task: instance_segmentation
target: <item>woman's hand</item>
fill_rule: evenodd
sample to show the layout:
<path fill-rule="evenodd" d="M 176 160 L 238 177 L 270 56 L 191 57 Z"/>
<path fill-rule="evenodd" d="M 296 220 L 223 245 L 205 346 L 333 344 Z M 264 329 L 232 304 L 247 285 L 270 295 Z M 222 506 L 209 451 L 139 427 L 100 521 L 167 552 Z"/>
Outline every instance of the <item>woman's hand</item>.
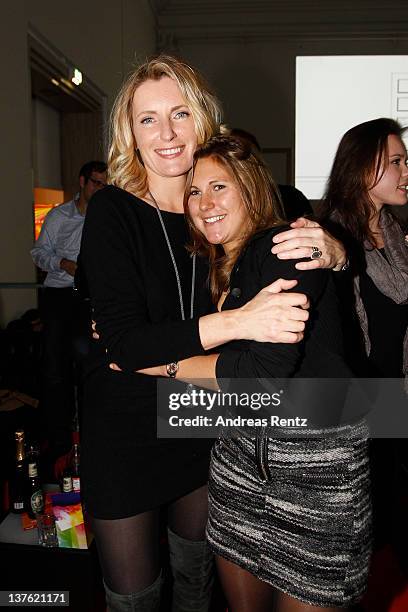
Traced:
<path fill-rule="evenodd" d="M 293 288 L 297 285 L 297 280 L 289 280 L 279 279 L 263 289 L 251 300 L 239 309 L 230 311 L 231 315 L 236 317 L 236 323 L 238 327 L 236 338 L 254 340 L 260 342 L 287 343 L 296 343 L 302 340 L 304 335 L 305 323 L 309 317 L 308 309 L 310 304 L 306 296 L 300 293 L 285 293 L 285 291 Z"/>
<path fill-rule="evenodd" d="M 301 217 L 291 224 L 291 229 L 280 233 L 273 237 L 273 242 L 277 244 L 272 248 L 272 253 L 276 254 L 279 259 L 293 259 L 310 258 L 313 251 L 313 247 L 317 247 L 322 253 L 321 257 L 316 259 L 310 259 L 310 261 L 296 263 L 295 267 L 300 270 L 310 270 L 318 268 L 331 268 L 338 272 L 346 263 L 347 259 L 346 251 L 342 243 L 336 239 L 326 230 L 320 226 L 317 222 Z"/>

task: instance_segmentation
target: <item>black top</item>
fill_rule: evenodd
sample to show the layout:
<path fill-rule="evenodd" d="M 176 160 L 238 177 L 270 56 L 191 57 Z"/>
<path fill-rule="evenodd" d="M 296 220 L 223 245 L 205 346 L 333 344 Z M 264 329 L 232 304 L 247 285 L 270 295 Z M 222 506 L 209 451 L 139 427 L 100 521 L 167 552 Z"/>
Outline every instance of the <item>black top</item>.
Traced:
<path fill-rule="evenodd" d="M 371 346 L 370 353 L 368 359 L 371 376 L 398 378 L 403 376 L 403 343 L 408 324 L 408 305 L 398 304 L 379 290 L 369 275 L 365 271 L 360 274 L 360 294 L 368 317 L 368 330 Z M 380 249 L 381 254 L 385 257 L 385 249 Z"/>
<path fill-rule="evenodd" d="M 331 271 L 320 269 L 309 271 L 302 271 L 295 268 L 296 260 L 281 260 L 271 253 L 272 236 L 287 227 L 281 227 L 256 234 L 239 258 L 232 272 L 229 293 L 223 304 L 223 310 L 238 308 L 250 300 L 263 288 L 279 278 L 288 279 L 297 279 L 298 283 L 292 291 L 306 294 L 311 301 L 310 316 L 303 341 L 295 344 L 264 343 L 242 340 L 232 342 L 222 348 L 216 367 L 217 379 L 289 378 L 288 377 L 328 379 L 332 378 L 348 380 L 352 373 L 343 359 L 343 341 L 337 299 Z M 324 424 L 329 426 L 338 424 L 338 417 L 343 408 L 343 397 L 335 391 L 333 397 L 333 386 L 328 381 L 324 391 L 317 381 L 313 388 L 306 389 L 313 404 L 310 409 L 309 419 L 321 418 L 320 408 L 316 403 L 319 394 L 325 393 L 324 405 L 321 406 L 325 420 Z M 306 416 L 307 406 L 299 406 Z M 330 405 L 326 391 L 330 396 Z"/>
<path fill-rule="evenodd" d="M 89 287 L 97 327 L 101 342 L 107 349 L 109 360 L 130 371 L 171 362 L 203 352 L 198 331 L 198 317 L 209 310 L 209 297 L 206 285 L 208 270 L 204 260 L 198 260 L 197 265 L 194 311 L 194 318 L 182 321 L 175 272 L 156 209 L 142 200 L 116 187 L 109 186 L 94 195 L 90 203 L 84 226 L 81 250 L 81 258 Z M 184 215 L 161 211 L 179 270 L 183 295 L 186 317 L 190 316 L 192 260 L 186 249 L 189 237 Z"/>
<path fill-rule="evenodd" d="M 313 210 L 308 199 L 306 197 L 300 190 L 290 185 L 283 185 L 279 184 L 278 187 L 281 197 L 284 209 L 285 215 L 288 220 L 294 220 L 302 216 L 313 214 Z"/>
<path fill-rule="evenodd" d="M 100 340 L 93 343 L 85 385 L 85 404 L 83 417 L 81 470 L 83 474 L 85 500 L 91 515 L 100 518 L 119 518 L 139 513 L 185 494 L 207 482 L 210 440 L 176 440 L 156 439 L 156 377 L 133 373 L 133 370 L 167 363 L 203 353 L 198 330 L 198 317 L 209 311 L 211 306 L 206 284 L 208 269 L 204 261 L 197 258 L 194 307 L 194 319 L 182 321 L 175 272 L 156 209 L 125 191 L 110 185 L 95 194 L 89 204 L 82 237 L 81 258 L 88 285 Z M 179 271 L 186 315 L 190 316 L 192 260 L 185 247 L 189 237 L 183 214 L 162 212 Z M 116 373 L 107 367 L 110 362 L 117 362 L 125 371 Z"/>

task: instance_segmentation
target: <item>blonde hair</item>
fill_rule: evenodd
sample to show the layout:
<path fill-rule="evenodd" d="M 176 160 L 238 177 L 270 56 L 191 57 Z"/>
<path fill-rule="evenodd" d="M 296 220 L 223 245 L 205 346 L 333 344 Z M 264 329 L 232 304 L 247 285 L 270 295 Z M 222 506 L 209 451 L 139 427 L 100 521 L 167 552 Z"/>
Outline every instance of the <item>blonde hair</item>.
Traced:
<path fill-rule="evenodd" d="M 194 155 L 193 167 L 190 171 L 187 180 L 184 198 L 184 207 L 187 221 L 192 237 L 191 251 L 208 258 L 210 266 L 209 281 L 213 302 L 217 303 L 223 291 L 227 290 L 229 285 L 231 272 L 239 255 L 253 235 L 262 230 L 283 224 L 285 217 L 279 191 L 262 157 L 253 147 L 251 142 L 246 139 L 226 134 L 214 136 L 210 140 L 198 147 Z M 211 159 L 227 170 L 236 184 L 246 212 L 246 223 L 242 231 L 242 240 L 237 248 L 226 254 L 221 245 L 209 243 L 203 233 L 196 228 L 189 213 L 188 202 L 193 181 L 195 167 L 199 159 Z"/>
<path fill-rule="evenodd" d="M 133 132 L 132 107 L 134 93 L 141 84 L 148 80 L 158 80 L 166 76 L 176 81 L 194 120 L 198 143 L 201 144 L 218 131 L 221 120 L 221 108 L 216 98 L 210 90 L 202 76 L 188 64 L 174 57 L 162 54 L 152 58 L 144 63 L 129 76 L 121 88 L 112 109 L 110 124 L 110 144 L 108 160 L 108 167 L 109 183 L 131 192 L 139 197 L 145 195 L 148 189 L 146 172 L 137 151 L 137 145 Z"/>

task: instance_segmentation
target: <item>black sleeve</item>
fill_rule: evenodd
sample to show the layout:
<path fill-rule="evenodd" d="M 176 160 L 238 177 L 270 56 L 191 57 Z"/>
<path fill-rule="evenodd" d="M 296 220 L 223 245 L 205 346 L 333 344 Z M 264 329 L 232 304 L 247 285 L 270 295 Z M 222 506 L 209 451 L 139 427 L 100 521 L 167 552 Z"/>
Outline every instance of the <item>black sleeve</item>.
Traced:
<path fill-rule="evenodd" d="M 296 344 L 270 343 L 261 343 L 252 341 L 245 350 L 241 351 L 226 347 L 220 354 L 216 364 L 216 379 L 227 378 L 283 378 L 293 376 L 303 352 L 304 341 Z M 298 283 L 292 291 L 306 294 L 309 298 L 311 303 L 311 312 L 322 294 L 326 285 L 330 272 L 322 269 L 304 271 L 295 269 L 296 260 L 280 260 L 269 251 L 261 263 L 261 282 L 263 288 L 279 278 L 288 279 L 297 279 Z"/>
<path fill-rule="evenodd" d="M 81 248 L 81 262 L 86 276 L 93 307 L 93 315 L 100 337 L 100 341 L 107 350 L 109 360 L 118 363 L 122 369 L 135 370 L 167 363 L 204 353 L 199 336 L 198 318 L 181 321 L 166 320 L 161 323 L 153 323 L 149 321 L 144 284 L 138 259 L 143 255 L 142 247 L 137 245 L 137 229 L 134 218 L 130 220 L 126 215 L 126 202 L 123 207 L 107 188 L 97 193 L 90 201 L 84 226 Z"/>

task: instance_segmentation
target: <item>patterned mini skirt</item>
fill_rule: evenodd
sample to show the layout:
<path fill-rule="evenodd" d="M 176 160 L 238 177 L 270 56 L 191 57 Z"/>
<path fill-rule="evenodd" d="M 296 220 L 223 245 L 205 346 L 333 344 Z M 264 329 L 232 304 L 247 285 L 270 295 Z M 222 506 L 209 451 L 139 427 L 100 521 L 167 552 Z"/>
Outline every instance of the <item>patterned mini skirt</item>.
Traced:
<path fill-rule="evenodd" d="M 315 606 L 328 607 L 345 607 L 357 601 L 365 591 L 371 550 L 371 508 L 367 428 L 364 421 L 330 430 L 332 435 L 327 435 L 328 430 L 322 430 L 323 437 L 294 438 L 222 437 L 215 442 L 212 452 L 209 486 L 209 519 L 207 529 L 208 541 L 214 552 L 296 599 Z"/>

